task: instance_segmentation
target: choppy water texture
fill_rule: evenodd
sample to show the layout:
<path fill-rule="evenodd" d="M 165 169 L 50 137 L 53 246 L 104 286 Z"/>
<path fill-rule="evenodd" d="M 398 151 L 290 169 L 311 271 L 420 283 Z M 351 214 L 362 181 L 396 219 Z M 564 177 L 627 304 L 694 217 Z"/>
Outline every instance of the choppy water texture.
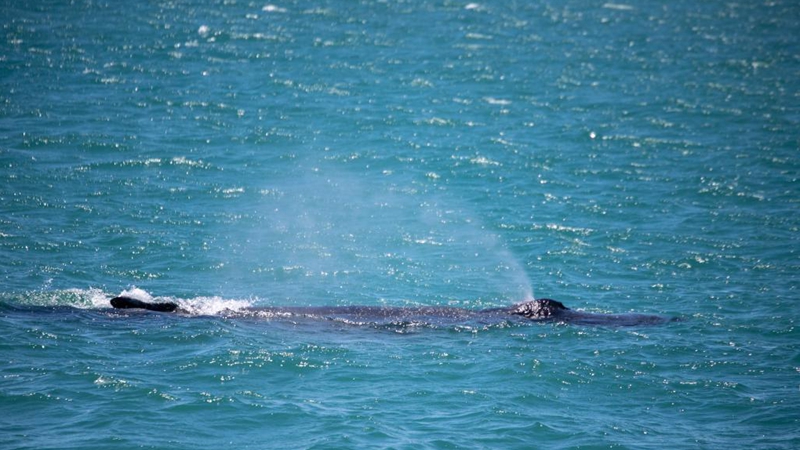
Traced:
<path fill-rule="evenodd" d="M 794 1 L 491 1 L 289 1 L 272 4 L 243 1 L 19 1 L 0 5 L 0 447 L 14 449 L 186 448 L 800 448 L 800 354 L 798 344 L 800 77 L 800 8 Z M 381 326 L 229 316 L 223 311 L 248 306 L 354 305 L 496 307 L 537 296 L 554 298 L 588 312 L 661 314 L 685 319 L 661 326 L 624 328 L 521 323 Z M 181 302 L 195 311 L 189 315 L 111 311 L 106 301 L 121 292 Z"/>

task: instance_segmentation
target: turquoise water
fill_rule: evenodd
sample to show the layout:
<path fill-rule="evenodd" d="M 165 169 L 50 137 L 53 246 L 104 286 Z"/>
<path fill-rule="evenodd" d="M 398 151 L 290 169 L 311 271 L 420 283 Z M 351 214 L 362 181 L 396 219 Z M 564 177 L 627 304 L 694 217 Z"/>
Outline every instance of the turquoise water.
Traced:
<path fill-rule="evenodd" d="M 0 447 L 12 449 L 197 448 L 800 448 L 800 334 L 798 330 L 800 159 L 800 7 L 792 1 L 480 2 L 434 1 L 138 2 L 4 1 L 0 7 L 0 405 Z M 399 324 L 390 326 L 230 317 L 223 311 L 250 306 L 355 305 L 497 307 L 535 297 L 550 297 L 587 312 L 660 314 L 684 319 L 661 326 L 617 328 L 554 324 Z M 121 293 L 182 303 L 189 315 L 111 311 L 107 300 Z"/>

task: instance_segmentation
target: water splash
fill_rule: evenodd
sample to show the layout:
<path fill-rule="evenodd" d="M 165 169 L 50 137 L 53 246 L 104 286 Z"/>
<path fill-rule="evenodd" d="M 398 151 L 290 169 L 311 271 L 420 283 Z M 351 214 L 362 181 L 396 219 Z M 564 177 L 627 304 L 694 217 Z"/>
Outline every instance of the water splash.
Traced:
<path fill-rule="evenodd" d="M 62 290 L 40 290 L 19 294 L 2 294 L 0 300 L 7 300 L 21 305 L 54 307 L 59 306 L 68 306 L 83 309 L 93 309 L 109 307 L 108 299 L 110 297 L 100 289 L 96 288 L 80 289 L 73 288 Z"/>
<path fill-rule="evenodd" d="M 178 300 L 170 300 L 178 303 L 182 312 L 189 315 L 208 316 L 220 315 L 227 313 L 237 313 L 253 306 L 253 301 L 225 299 L 215 296 L 213 297 L 198 297 L 190 299 Z"/>
<path fill-rule="evenodd" d="M 167 296 L 168 297 L 155 297 L 145 290 L 136 287 L 132 287 L 122 291 L 119 295 L 128 297 L 147 302 L 173 302 L 178 304 L 182 313 L 187 315 L 198 316 L 210 316 L 219 315 L 225 313 L 236 313 L 253 306 L 254 302 L 251 300 L 227 299 L 217 296 L 201 296 L 188 299 L 184 299 Z"/>

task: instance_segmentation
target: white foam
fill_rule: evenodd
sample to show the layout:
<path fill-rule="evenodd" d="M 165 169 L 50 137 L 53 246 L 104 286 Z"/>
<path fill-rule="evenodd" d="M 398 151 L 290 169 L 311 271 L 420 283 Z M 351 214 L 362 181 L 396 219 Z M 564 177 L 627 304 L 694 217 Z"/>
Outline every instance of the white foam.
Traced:
<path fill-rule="evenodd" d="M 209 316 L 220 315 L 220 314 L 241 312 L 243 310 L 252 306 L 252 301 L 244 300 L 239 300 L 225 299 L 215 296 L 213 297 L 198 297 L 191 299 L 170 299 L 178 304 L 181 311 L 189 315 Z"/>
<path fill-rule="evenodd" d="M 473 164 L 485 166 L 501 166 L 502 164 L 498 162 L 494 161 L 482 156 L 481 156 L 470 159 L 469 161 Z"/>
<path fill-rule="evenodd" d="M 626 4 L 606 3 L 601 7 L 608 9 L 621 10 L 629 11 L 634 9 L 634 7 Z"/>
<path fill-rule="evenodd" d="M 181 156 L 173 157 L 170 161 L 171 164 L 176 165 L 186 165 L 192 167 L 204 168 L 205 169 L 210 167 L 210 165 L 206 163 L 201 160 L 194 160 Z"/>
<path fill-rule="evenodd" d="M 124 290 L 117 296 L 121 296 L 130 297 L 139 300 L 147 302 L 153 302 L 153 296 L 146 291 L 133 286 L 130 289 Z"/>
<path fill-rule="evenodd" d="M 283 13 L 287 12 L 287 9 L 271 4 L 266 4 L 262 9 L 262 11 L 270 13 Z"/>
<path fill-rule="evenodd" d="M 484 100 L 487 103 L 493 105 L 497 105 L 506 106 L 511 104 L 512 103 L 510 100 L 493 98 L 494 97 L 485 97 Z"/>
<path fill-rule="evenodd" d="M 109 307 L 109 302 L 107 294 L 100 289 L 94 288 L 90 288 L 90 289 L 82 291 L 83 295 L 88 299 L 88 304 L 90 308 L 105 308 Z"/>

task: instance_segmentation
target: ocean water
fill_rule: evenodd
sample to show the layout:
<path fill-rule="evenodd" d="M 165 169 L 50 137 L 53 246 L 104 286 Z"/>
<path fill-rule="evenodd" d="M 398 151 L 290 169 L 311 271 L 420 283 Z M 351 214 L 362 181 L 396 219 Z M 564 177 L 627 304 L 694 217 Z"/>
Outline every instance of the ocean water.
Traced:
<path fill-rule="evenodd" d="M 794 449 L 800 447 L 800 253 L 800 7 L 795 1 L 459 1 L 447 0 L 207 1 L 19 0 L 0 4 L 0 447 L 7 449 L 430 448 L 739 448 Z M 224 312 L 245 307 L 347 305 L 498 307 L 537 297 L 556 298 L 572 308 L 590 312 L 659 314 L 683 319 L 659 326 L 597 327 L 557 323 L 371 324 L 233 317 Z M 121 292 L 152 301 L 177 300 L 189 314 L 112 311 L 107 300 Z"/>

